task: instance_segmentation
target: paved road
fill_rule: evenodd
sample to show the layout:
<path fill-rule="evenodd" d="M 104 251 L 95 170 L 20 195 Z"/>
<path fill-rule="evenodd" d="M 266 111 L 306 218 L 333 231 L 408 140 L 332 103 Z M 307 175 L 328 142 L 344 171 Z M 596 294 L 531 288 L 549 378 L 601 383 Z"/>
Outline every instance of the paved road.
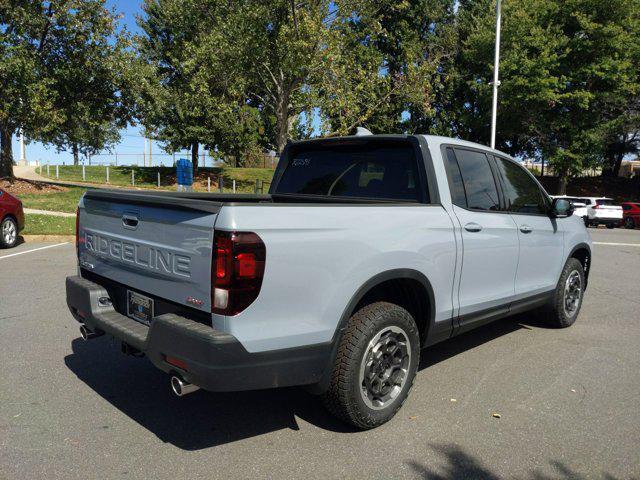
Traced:
<path fill-rule="evenodd" d="M 168 378 L 145 360 L 122 356 L 118 345 L 104 336 L 86 344 L 78 339 L 77 326 L 65 308 L 64 277 L 74 272 L 74 252 L 71 244 L 4 258 L 8 251 L 0 251 L 0 364 L 5 368 L 0 380 L 0 479 L 183 478 L 187 479 L 272 478 L 423 478 L 514 478 L 523 479 L 572 478 L 640 478 L 640 230 L 591 230 L 594 241 L 637 245 L 596 245 L 590 285 L 578 323 L 568 330 L 546 329 L 529 315 L 501 321 L 426 350 L 412 395 L 394 421 L 371 432 L 354 432 L 327 415 L 315 399 L 298 389 L 232 394 L 197 393 L 179 400 L 169 393 Z M 19 247 L 23 251 L 45 245 L 27 244 Z"/>

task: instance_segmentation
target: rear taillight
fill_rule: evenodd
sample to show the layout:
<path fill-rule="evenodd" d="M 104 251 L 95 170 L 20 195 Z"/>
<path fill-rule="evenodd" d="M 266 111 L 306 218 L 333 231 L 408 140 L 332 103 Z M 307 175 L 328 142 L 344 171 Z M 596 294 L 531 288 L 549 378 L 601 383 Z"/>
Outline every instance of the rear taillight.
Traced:
<path fill-rule="evenodd" d="M 593 209 L 598 209 L 599 207 L 599 205 L 595 205 L 594 204 Z"/>
<path fill-rule="evenodd" d="M 266 253 L 265 245 L 257 234 L 250 232 L 234 232 L 216 231 L 214 237 L 214 243 L 211 275 L 212 279 L 211 302 L 213 313 L 232 316 L 238 314 L 250 305 L 258 296 L 261 286 L 264 273 Z"/>
<path fill-rule="evenodd" d="M 79 207 L 78 207 L 76 211 L 75 232 L 76 253 L 77 258 L 79 258 L 79 246 L 80 242 L 79 231 L 79 212 L 80 214 Z"/>

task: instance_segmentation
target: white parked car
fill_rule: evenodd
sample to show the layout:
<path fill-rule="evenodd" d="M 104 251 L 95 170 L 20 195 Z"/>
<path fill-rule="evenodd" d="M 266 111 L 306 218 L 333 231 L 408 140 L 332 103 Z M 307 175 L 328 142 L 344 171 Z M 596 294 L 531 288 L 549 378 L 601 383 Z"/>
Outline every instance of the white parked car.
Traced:
<path fill-rule="evenodd" d="M 587 197 L 587 213 L 588 217 L 587 222 L 587 226 L 596 226 L 603 224 L 612 229 L 620 225 L 623 217 L 623 211 L 621 205 L 615 205 L 613 199 L 605 197 Z"/>
<path fill-rule="evenodd" d="M 586 226 L 596 226 L 603 224 L 611 229 L 621 224 L 623 213 L 622 207 L 614 204 L 613 198 L 603 197 L 576 197 L 564 195 L 557 195 L 550 198 L 561 198 L 570 201 L 574 207 L 574 215 L 583 218 Z"/>

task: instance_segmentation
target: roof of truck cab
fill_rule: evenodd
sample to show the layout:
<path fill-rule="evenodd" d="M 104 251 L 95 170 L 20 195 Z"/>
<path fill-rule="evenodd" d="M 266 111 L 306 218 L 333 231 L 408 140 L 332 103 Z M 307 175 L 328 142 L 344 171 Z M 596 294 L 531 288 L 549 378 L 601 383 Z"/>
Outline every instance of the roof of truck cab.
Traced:
<path fill-rule="evenodd" d="M 506 153 L 482 144 L 461 139 L 450 137 L 441 136 L 433 135 L 420 135 L 423 137 L 431 144 L 438 144 L 436 145 L 446 144 L 464 146 L 472 148 L 478 148 L 483 150 L 492 152 L 496 154 L 510 158 L 514 157 Z"/>
<path fill-rule="evenodd" d="M 370 135 L 331 136 L 323 137 L 319 137 L 289 142 L 293 144 L 299 144 L 332 141 L 338 142 L 342 140 L 363 140 L 369 138 L 373 139 L 377 138 L 396 139 L 400 139 L 412 137 L 422 137 L 431 145 L 449 144 L 454 145 L 465 146 L 471 148 L 477 148 L 513 159 L 512 156 L 500 151 L 481 144 L 456 138 L 442 136 L 422 134 L 374 134 Z"/>

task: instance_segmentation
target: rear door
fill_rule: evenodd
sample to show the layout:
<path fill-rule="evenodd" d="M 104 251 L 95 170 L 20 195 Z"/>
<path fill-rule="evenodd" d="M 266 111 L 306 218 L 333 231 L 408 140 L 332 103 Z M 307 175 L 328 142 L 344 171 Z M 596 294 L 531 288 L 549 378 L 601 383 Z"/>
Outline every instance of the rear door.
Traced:
<path fill-rule="evenodd" d="M 463 242 L 462 270 L 458 294 L 460 309 L 460 326 L 470 326 L 508 312 L 508 305 L 515 293 L 514 286 L 518 257 L 518 236 L 514 222 L 510 216 L 500 211 L 500 201 L 495 174 L 485 153 L 480 150 L 455 147 L 447 147 L 445 151 L 445 161 L 452 194 L 453 210 L 458 220 Z"/>
<path fill-rule="evenodd" d="M 515 284 L 516 297 L 532 296 L 555 288 L 563 262 L 563 231 L 558 225 L 558 220 L 550 218 L 548 214 L 550 203 L 548 198 L 531 175 L 522 166 L 507 158 L 495 157 L 496 164 L 504 195 L 505 207 L 515 222 L 520 245 L 518 265 Z"/>
<path fill-rule="evenodd" d="M 80 212 L 80 228 L 79 259 L 80 267 L 95 274 L 120 283 L 137 292 L 151 294 L 180 304 L 210 312 L 211 259 L 217 203 L 160 195 L 151 196 L 136 193 L 90 192 L 85 195 Z"/>

